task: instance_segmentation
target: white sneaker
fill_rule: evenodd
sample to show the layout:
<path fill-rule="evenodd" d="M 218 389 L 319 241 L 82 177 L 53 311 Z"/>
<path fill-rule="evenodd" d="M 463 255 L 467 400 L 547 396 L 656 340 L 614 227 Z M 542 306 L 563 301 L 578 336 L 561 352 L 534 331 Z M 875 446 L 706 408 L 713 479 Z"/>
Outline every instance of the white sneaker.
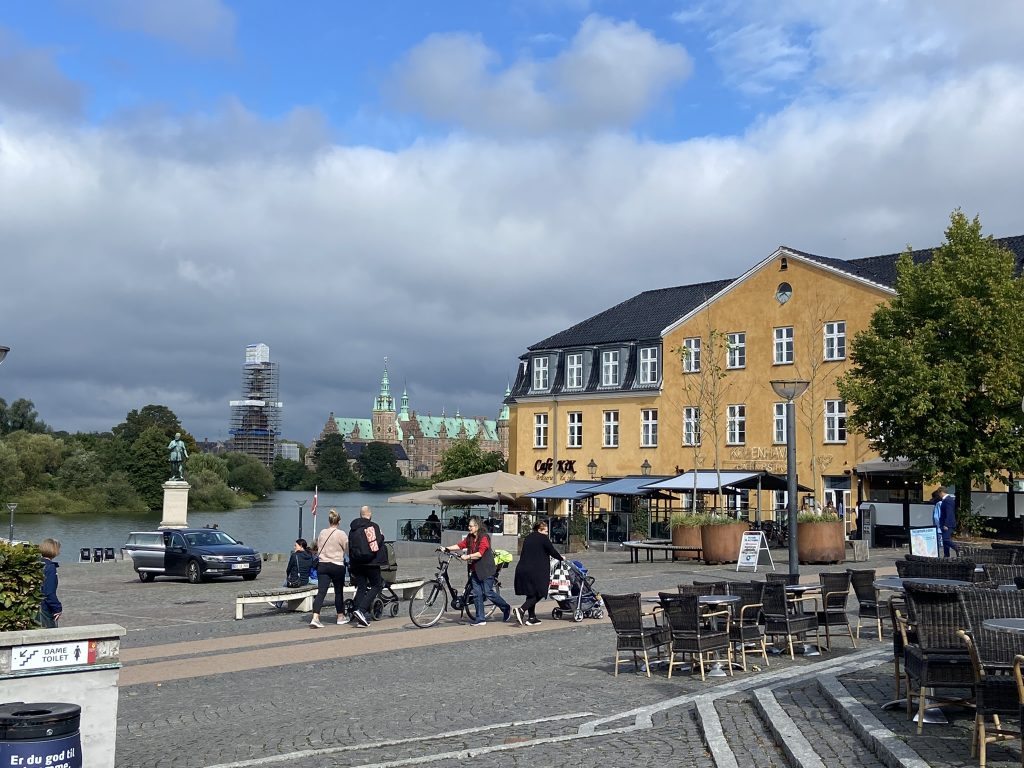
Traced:
<path fill-rule="evenodd" d="M 324 626 L 318 618 L 313 618 L 310 622 L 310 628 L 323 628 Z"/>
<path fill-rule="evenodd" d="M 353 617 L 358 625 L 364 628 L 369 626 L 369 620 L 365 616 L 361 610 L 357 609 L 358 610 L 353 611 Z"/>
<path fill-rule="evenodd" d="M 350 617 L 343 614 L 338 617 L 337 622 L 338 625 L 344 625 L 350 623 Z"/>
<path fill-rule="evenodd" d="M 517 607 L 512 607 L 512 613 L 515 619 L 519 626 L 524 626 L 525 622 L 521 609 Z"/>

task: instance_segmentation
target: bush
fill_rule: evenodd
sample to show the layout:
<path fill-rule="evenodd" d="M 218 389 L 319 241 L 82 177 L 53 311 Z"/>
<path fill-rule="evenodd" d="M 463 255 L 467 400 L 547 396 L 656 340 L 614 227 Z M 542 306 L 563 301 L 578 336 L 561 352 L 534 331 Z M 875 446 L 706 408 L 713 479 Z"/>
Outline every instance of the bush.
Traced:
<path fill-rule="evenodd" d="M 0 613 L 0 631 L 14 631 L 38 628 L 38 614 L 42 600 L 43 564 L 38 548 L 32 546 L 10 545 L 0 539 Z"/>
<path fill-rule="evenodd" d="M 698 527 L 707 524 L 708 515 L 698 512 L 694 513 L 677 511 L 672 514 L 669 521 L 672 528 L 679 527 Z"/>
<path fill-rule="evenodd" d="M 746 524 L 747 520 L 738 520 L 733 516 L 721 514 L 710 514 L 705 515 L 701 525 L 724 525 L 740 523 Z"/>
<path fill-rule="evenodd" d="M 837 513 L 820 511 L 807 511 L 798 513 L 797 520 L 798 523 L 813 523 L 838 522 L 839 518 Z"/>

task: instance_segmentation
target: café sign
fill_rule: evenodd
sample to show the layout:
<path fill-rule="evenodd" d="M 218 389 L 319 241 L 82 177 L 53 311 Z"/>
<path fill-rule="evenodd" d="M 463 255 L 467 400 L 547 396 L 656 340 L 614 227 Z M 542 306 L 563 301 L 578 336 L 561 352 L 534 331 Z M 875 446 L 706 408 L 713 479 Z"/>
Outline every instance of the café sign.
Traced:
<path fill-rule="evenodd" d="M 575 474 L 575 460 L 560 460 L 556 462 L 551 458 L 544 460 L 538 460 L 535 462 L 534 471 L 540 474 L 545 474 L 552 471 L 553 467 L 559 473 L 568 473 Z"/>

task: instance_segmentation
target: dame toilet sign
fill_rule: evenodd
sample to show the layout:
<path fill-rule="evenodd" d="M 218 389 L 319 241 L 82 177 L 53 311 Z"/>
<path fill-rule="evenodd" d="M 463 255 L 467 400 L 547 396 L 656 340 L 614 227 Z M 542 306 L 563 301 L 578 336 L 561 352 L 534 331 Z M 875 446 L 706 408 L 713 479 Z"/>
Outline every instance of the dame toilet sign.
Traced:
<path fill-rule="evenodd" d="M 58 667 L 84 665 L 95 662 L 95 643 L 87 641 L 68 642 L 21 646 L 12 650 L 12 672 L 36 669 L 46 669 Z"/>

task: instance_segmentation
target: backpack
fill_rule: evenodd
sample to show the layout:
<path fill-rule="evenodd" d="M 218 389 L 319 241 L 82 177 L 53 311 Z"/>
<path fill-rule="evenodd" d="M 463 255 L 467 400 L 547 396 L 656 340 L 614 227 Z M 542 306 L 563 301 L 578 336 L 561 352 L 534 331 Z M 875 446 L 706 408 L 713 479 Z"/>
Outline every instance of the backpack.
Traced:
<path fill-rule="evenodd" d="M 351 562 L 357 564 L 368 564 L 375 560 L 384 542 L 377 537 L 378 530 L 375 525 L 367 525 L 352 532 L 349 541 L 349 557 Z"/>

